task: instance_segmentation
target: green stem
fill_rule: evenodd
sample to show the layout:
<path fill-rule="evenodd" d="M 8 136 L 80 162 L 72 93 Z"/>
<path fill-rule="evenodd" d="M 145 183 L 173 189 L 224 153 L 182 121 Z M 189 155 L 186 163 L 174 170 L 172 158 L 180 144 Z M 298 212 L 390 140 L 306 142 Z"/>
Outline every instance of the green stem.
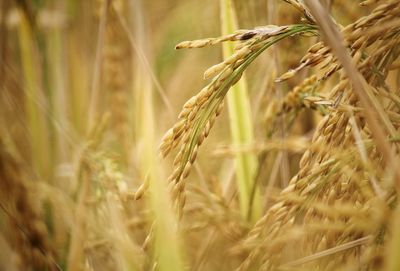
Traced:
<path fill-rule="evenodd" d="M 254 140 L 252 121 L 251 117 L 250 102 L 248 95 L 248 88 L 244 74 L 241 79 L 232 89 L 227 95 L 231 130 L 232 140 L 234 145 L 245 145 L 252 144 Z M 251 153 L 238 153 L 235 158 L 236 173 L 239 195 L 239 202 L 242 215 L 248 220 L 254 222 L 260 217 L 262 208 L 261 199 L 258 189 L 254 189 L 253 198 L 251 198 L 254 185 L 255 176 L 257 168 L 257 158 L 255 154 Z M 221 0 L 221 9 L 222 35 L 226 35 L 233 32 L 238 28 L 234 11 L 231 0 Z M 223 46 L 223 57 L 226 58 L 234 53 L 234 48 L 232 43 L 225 43 Z"/>

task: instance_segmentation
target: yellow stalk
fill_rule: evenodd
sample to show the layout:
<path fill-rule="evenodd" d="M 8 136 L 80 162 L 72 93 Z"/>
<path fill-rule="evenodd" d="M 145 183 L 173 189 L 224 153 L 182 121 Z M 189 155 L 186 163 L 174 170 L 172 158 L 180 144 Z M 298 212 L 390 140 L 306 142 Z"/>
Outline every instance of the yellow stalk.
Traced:
<path fill-rule="evenodd" d="M 172 205 L 169 197 L 165 179 L 161 171 L 160 162 L 157 154 L 158 146 L 156 143 L 156 129 L 153 100 L 153 90 L 151 76 L 140 56 L 136 55 L 134 65 L 135 71 L 134 76 L 135 108 L 134 121 L 136 125 L 136 129 L 135 133 L 137 142 L 137 146 L 141 146 L 140 150 L 141 174 L 143 180 L 148 182 L 149 186 L 149 199 L 148 203 L 154 215 L 154 225 L 152 228 L 154 236 L 153 248 L 157 270 L 183 270 L 183 262 L 179 248 L 180 240 L 177 231 L 177 218 L 173 211 Z M 139 53 L 144 53 L 143 57 L 147 57 L 146 48 L 148 48 L 143 26 L 143 11 L 139 0 L 132 6 L 133 14 L 136 19 L 135 25 L 136 31 L 135 41 Z"/>
<path fill-rule="evenodd" d="M 58 162 L 66 162 L 68 157 L 67 152 L 67 148 L 64 129 L 68 128 L 66 110 L 67 103 L 64 77 L 65 73 L 64 70 L 64 65 L 62 37 L 62 33 L 60 30 L 60 26 L 52 26 L 55 28 L 51 30 L 47 39 L 48 49 L 48 59 L 50 86 L 50 95 L 52 99 L 52 116 L 54 120 L 54 134 L 56 135 L 55 150 L 56 148 Z"/>
<path fill-rule="evenodd" d="M 31 26 L 25 14 L 22 10 L 19 10 L 20 24 L 19 22 L 18 32 L 20 51 L 24 76 L 25 102 L 25 112 L 27 117 L 30 141 L 31 149 L 31 160 L 38 174 L 47 180 L 50 176 L 51 164 L 51 150 L 49 142 L 48 125 L 44 111 L 46 108 L 46 102 L 41 87 L 40 73 L 38 71 L 37 49 Z"/>

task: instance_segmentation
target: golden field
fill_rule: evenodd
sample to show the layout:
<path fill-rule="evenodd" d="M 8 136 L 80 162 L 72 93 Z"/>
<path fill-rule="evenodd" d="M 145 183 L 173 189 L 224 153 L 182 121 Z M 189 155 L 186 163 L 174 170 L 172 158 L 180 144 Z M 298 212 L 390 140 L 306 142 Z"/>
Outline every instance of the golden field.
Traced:
<path fill-rule="evenodd" d="M 0 271 L 37 270 L 99 271 L 106 270 L 377 270 L 400 271 L 400 210 L 397 204 L 397 192 L 400 188 L 400 79 L 400 2 L 396 0 L 250 0 L 170 0 L 0 0 Z"/>

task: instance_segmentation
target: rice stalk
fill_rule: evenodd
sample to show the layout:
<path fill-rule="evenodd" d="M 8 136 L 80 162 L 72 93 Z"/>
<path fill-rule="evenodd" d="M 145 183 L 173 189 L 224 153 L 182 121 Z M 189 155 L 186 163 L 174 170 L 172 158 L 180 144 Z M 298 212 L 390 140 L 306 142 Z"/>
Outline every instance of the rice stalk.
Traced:
<path fill-rule="evenodd" d="M 349 81 L 341 74 L 340 80 L 335 88 L 330 93 L 331 100 L 336 100 L 329 112 L 320 122 L 313 136 L 311 147 L 304 154 L 300 162 L 300 169 L 287 188 L 282 191 L 282 199 L 272 206 L 249 233 L 248 245 L 264 236 L 265 239 L 252 247 L 247 257 L 238 270 L 246 270 L 252 267 L 261 266 L 269 270 L 275 268 L 279 262 L 286 262 L 295 257 L 288 251 L 284 255 L 279 252 L 288 247 L 291 242 L 272 248 L 274 253 L 266 255 L 266 248 L 272 239 L 278 238 L 280 233 L 289 231 L 295 224 L 296 219 L 299 215 L 297 207 L 299 203 L 309 202 L 313 207 L 318 202 L 327 201 L 330 207 L 332 203 L 338 202 L 343 209 L 343 203 L 348 202 L 360 207 L 365 214 L 372 215 L 380 209 L 386 209 L 391 201 L 390 196 L 393 192 L 390 184 L 382 180 L 383 171 L 376 169 L 381 168 L 381 157 L 376 150 L 376 146 L 369 145 L 367 153 L 369 158 L 374 163 L 373 167 L 380 180 L 388 190 L 385 198 L 387 202 L 383 202 L 372 181 L 366 187 L 365 183 L 370 181 L 364 175 L 364 164 L 362 156 L 356 160 L 358 149 L 346 154 L 343 148 L 349 148 L 354 140 L 351 129 L 348 124 L 349 120 L 346 112 L 340 113 L 338 108 L 346 104 L 355 105 L 357 100 L 354 93 L 350 92 Z M 324 232 L 323 239 L 315 236 L 312 242 L 309 233 L 304 229 L 301 233 L 306 236 L 303 240 L 297 239 L 297 244 L 304 244 L 302 255 L 310 254 L 318 248 L 333 246 L 355 237 L 365 236 L 369 234 L 379 235 L 384 222 L 382 217 L 376 216 L 374 222 L 375 228 L 370 227 L 370 219 L 365 219 L 365 222 L 357 221 L 353 218 L 345 225 L 339 227 L 340 235 L 333 235 L 328 231 Z M 363 248 L 352 254 L 335 257 L 319 262 L 325 266 L 337 266 L 346 261 L 350 263 L 352 259 L 363 258 L 365 266 L 375 266 L 373 258 L 365 259 L 371 250 Z M 327 217 L 327 209 L 321 214 L 316 213 L 308 208 L 300 223 L 305 227 L 320 219 L 329 221 Z M 375 12 L 359 20 L 365 24 L 369 21 L 379 20 L 380 16 L 376 15 L 384 11 L 399 7 L 393 3 L 377 7 Z M 322 81 L 336 72 L 340 67 L 330 62 L 322 64 Z M 375 80 L 374 76 L 364 66 L 361 70 L 371 86 L 376 90 L 382 84 L 382 80 Z M 362 127 L 362 137 L 371 138 L 371 130 L 367 129 L 365 119 L 359 118 L 360 110 L 356 110 L 357 116 L 356 127 Z M 379 57 L 382 51 L 371 52 L 370 58 L 375 60 L 379 70 L 385 70 L 392 60 L 381 62 Z M 323 44 L 319 44 L 309 49 L 310 55 L 315 58 L 309 63 L 320 63 L 315 52 L 320 50 L 330 52 Z M 298 194 L 308 197 L 293 205 L 293 203 L 285 202 L 290 194 Z M 389 52 L 397 49 L 395 38 L 392 44 L 386 47 Z M 353 52 L 353 63 L 360 64 L 357 54 Z M 351 29 L 356 32 L 358 28 L 349 26 L 344 29 Z M 341 159 L 331 160 L 334 156 L 340 154 Z M 389 110 L 390 105 L 386 104 L 385 111 Z M 377 206 L 369 205 L 369 202 L 374 202 Z M 389 116 L 385 112 L 384 119 Z M 351 32 L 345 32 L 349 37 Z M 324 268 L 317 264 L 317 268 Z M 344 189 L 350 194 L 344 193 Z M 354 46 L 356 51 L 359 47 Z M 294 255 L 299 254 L 293 251 Z M 353 212 L 353 217 L 357 213 Z M 375 268 L 380 268 L 378 264 Z"/>
<path fill-rule="evenodd" d="M 341 63 L 353 85 L 353 88 L 365 110 L 365 115 L 368 122 L 371 127 L 372 134 L 375 138 L 379 148 L 389 168 L 393 169 L 395 176 L 395 182 L 397 186 L 400 185 L 400 171 L 397 170 L 395 157 L 386 139 L 386 133 L 381 129 L 376 116 L 380 116 L 380 120 L 385 123 L 391 133 L 392 137 L 396 133 L 390 122 L 384 116 L 386 115 L 379 103 L 375 98 L 375 97 L 369 90 L 368 84 L 353 65 L 350 55 L 346 51 L 339 33 L 335 28 L 332 21 L 329 21 L 327 14 L 322 6 L 314 1 L 310 0 L 306 0 L 307 5 L 309 6 L 321 27 L 328 44 L 330 45 Z"/>
<path fill-rule="evenodd" d="M 67 116 L 67 106 L 69 99 L 66 90 L 67 85 L 63 76 L 65 73 L 65 57 L 64 52 L 65 48 L 63 42 L 65 38 L 61 30 L 65 22 L 62 21 L 58 23 L 48 24 L 49 32 L 47 38 L 48 47 L 47 50 L 48 59 L 54 60 L 48 62 L 49 72 L 49 80 L 51 103 L 51 111 L 52 119 L 57 120 L 57 122 L 53 124 L 52 133 L 55 134 L 56 139 L 52 148 L 55 152 L 54 156 L 61 165 L 68 160 L 70 153 L 69 147 L 63 139 L 63 135 L 64 129 L 59 129 L 59 127 L 70 128 Z M 59 7 L 56 12 L 62 10 Z"/>
<path fill-rule="evenodd" d="M 225 96 L 232 86 L 238 82 L 244 71 L 250 64 L 257 57 L 265 50 L 282 39 L 296 34 L 307 33 L 313 34 L 314 26 L 307 25 L 282 26 L 284 27 L 269 26 L 252 30 L 238 31 L 236 33 L 218 38 L 218 42 L 233 40 L 245 40 L 237 45 L 236 52 L 219 65 L 216 71 L 217 74 L 208 86 L 204 87 L 198 94 L 187 101 L 179 115 L 180 121 L 164 135 L 160 148 L 161 156 L 166 156 L 172 149 L 176 148 L 179 143 L 183 143 L 174 161 L 175 169 L 168 179 L 173 185 L 173 197 L 178 200 L 178 205 L 181 210 L 183 208 L 184 198 L 178 199 L 182 197 L 185 184 L 184 183 L 197 156 L 198 149 L 206 137 L 208 136 L 217 116 L 220 114 Z M 177 45 L 177 48 L 193 48 L 202 47 L 210 43 L 214 39 L 204 39 L 204 40 L 184 42 Z M 220 66 L 224 67 L 221 71 Z"/>
<path fill-rule="evenodd" d="M 249 153 L 247 154 L 238 154 L 235 159 L 235 163 L 238 187 L 240 207 L 243 217 L 250 221 L 255 221 L 261 215 L 261 200 L 259 190 L 255 181 L 255 174 L 257 167 L 257 160 L 255 155 Z M 254 140 L 249 98 L 246 79 L 243 74 L 237 85 L 233 86 L 231 90 L 227 95 L 227 100 L 229 111 L 232 140 L 233 144 L 237 145 L 244 144 L 251 144 Z M 220 0 L 221 11 L 222 31 L 223 36 L 227 35 L 238 28 L 234 8 L 231 0 Z M 234 54 L 234 48 L 232 44 L 223 43 L 223 56 L 226 61 L 230 55 Z"/>
<path fill-rule="evenodd" d="M 183 256 L 180 249 L 181 245 L 181 238 L 177 230 L 177 222 L 167 190 L 167 185 L 164 181 L 163 174 L 158 165 L 157 147 L 154 143 L 156 142 L 156 128 L 154 110 L 153 85 L 151 79 L 138 55 L 136 55 L 134 61 L 134 92 L 136 96 L 135 113 L 137 117 L 136 130 L 136 139 L 140 148 L 137 153 L 140 155 L 141 170 L 140 175 L 146 187 L 148 185 L 149 197 L 147 203 L 152 213 L 154 219 L 148 235 L 143 246 L 147 249 L 147 242 L 151 242 L 151 247 L 153 255 L 152 263 L 155 265 L 151 267 L 160 270 L 183 270 Z M 143 16 L 143 7 L 141 1 L 137 1 L 132 6 L 132 14 L 137 20 L 135 27 L 136 46 L 144 52 L 146 58 L 147 37 L 142 23 L 146 20 Z"/>
<path fill-rule="evenodd" d="M 28 120 L 31 154 L 31 159 L 34 164 L 37 171 L 45 180 L 51 176 L 51 162 L 50 155 L 42 155 L 42 150 L 52 150 L 48 140 L 49 138 L 49 131 L 46 117 L 43 112 L 43 108 L 46 108 L 47 102 L 44 95 L 42 87 L 40 70 L 35 66 L 38 62 L 38 51 L 33 30 L 27 16 L 28 16 L 22 9 L 18 9 L 19 21 L 18 31 L 19 43 L 24 78 L 25 100 L 25 109 L 26 119 Z"/>

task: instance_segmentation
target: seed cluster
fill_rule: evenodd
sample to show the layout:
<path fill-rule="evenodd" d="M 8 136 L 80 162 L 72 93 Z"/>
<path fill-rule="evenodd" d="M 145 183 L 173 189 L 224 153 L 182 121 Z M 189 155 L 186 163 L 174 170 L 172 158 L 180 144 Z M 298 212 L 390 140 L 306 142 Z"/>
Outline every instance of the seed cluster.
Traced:
<path fill-rule="evenodd" d="M 167 156 L 170 151 L 179 145 L 180 148 L 173 162 L 175 168 L 169 178 L 172 195 L 176 202 L 179 213 L 182 214 L 183 207 L 185 203 L 185 196 L 184 191 L 185 185 L 185 181 L 197 156 L 198 150 L 206 137 L 208 136 L 216 118 L 221 112 L 225 95 L 230 88 L 240 80 L 244 70 L 261 52 L 284 36 L 293 35 L 302 31 L 311 31 L 313 27 L 284 26 L 280 27 L 274 26 L 267 26 L 249 30 L 240 30 L 231 35 L 213 39 L 207 39 L 192 41 L 186 41 L 177 45 L 176 48 L 198 48 L 226 41 L 239 41 L 234 54 L 220 63 L 209 68 L 204 74 L 205 78 L 213 77 L 211 83 L 202 89 L 198 94 L 194 96 L 185 103 L 179 116 L 179 120 L 165 135 L 160 146 L 160 150 L 163 157 Z"/>
<path fill-rule="evenodd" d="M 376 59 L 386 53 L 388 48 L 393 46 L 396 41 L 393 37 L 397 32 L 397 27 L 389 23 L 394 20 L 400 11 L 396 1 L 389 1 L 373 10 L 371 14 L 358 20 L 358 21 L 343 28 L 342 32 L 345 38 L 346 43 L 356 63 L 361 62 L 360 69 L 370 69 Z M 319 70 L 322 75 L 318 80 L 324 80 L 326 79 L 341 68 L 337 61 L 336 57 L 332 54 L 330 48 L 326 46 L 323 42 L 318 42 L 308 49 L 307 53 L 302 59 L 298 67 L 283 74 L 276 81 L 278 82 L 286 80 L 296 75 L 298 72 L 306 67 L 314 67 Z M 374 54 L 367 56 L 365 50 L 372 45 L 374 48 Z M 368 31 L 372 27 L 377 26 L 382 25 L 381 31 Z"/>
<path fill-rule="evenodd" d="M 262 263 L 263 270 L 275 270 L 279 267 L 302 255 L 311 255 L 316 252 L 371 236 L 379 235 L 381 230 L 378 225 L 385 225 L 385 218 L 373 216 L 379 210 L 386 210 L 393 202 L 393 188 L 383 181 L 384 171 L 371 173 L 369 167 L 382 168 L 382 157 L 378 153 L 376 147 L 370 140 L 371 134 L 360 109 L 356 98 L 348 79 L 327 46 L 320 42 L 311 47 L 298 69 L 280 77 L 283 81 L 305 66 L 313 66 L 322 73 L 318 80 L 324 80 L 338 70 L 340 75 L 336 86 L 330 91 L 329 96 L 334 103 L 329 112 L 319 123 L 313 136 L 310 146 L 301 159 L 299 173 L 292 178 L 290 183 L 281 193 L 276 202 L 258 222 L 249 233 L 247 238 L 238 249 L 247 250 L 245 259 L 238 270 L 249 270 L 256 263 Z M 388 119 L 383 124 L 393 137 L 399 127 L 392 117 L 398 114 L 397 100 L 399 92 L 388 91 L 384 81 L 392 64 L 399 45 L 398 29 L 388 23 L 399 13 L 400 4 L 396 1 L 387 1 L 374 9 L 371 14 L 342 29 L 342 33 L 346 40 L 355 64 L 369 84 L 374 97 L 381 96 L 379 103 Z M 383 253 L 377 253 L 376 248 L 372 245 L 366 248 L 354 250 L 354 253 L 341 253 L 328 259 L 323 258 L 308 267 L 329 270 L 355 256 L 362 260 L 362 265 L 372 266 L 383 257 Z M 294 241 L 298 246 L 299 253 L 288 248 Z M 379 34 L 370 29 L 383 24 L 387 26 L 380 29 Z M 377 228 L 370 228 L 373 219 Z M 287 258 L 287 254 L 292 254 L 292 258 Z"/>

